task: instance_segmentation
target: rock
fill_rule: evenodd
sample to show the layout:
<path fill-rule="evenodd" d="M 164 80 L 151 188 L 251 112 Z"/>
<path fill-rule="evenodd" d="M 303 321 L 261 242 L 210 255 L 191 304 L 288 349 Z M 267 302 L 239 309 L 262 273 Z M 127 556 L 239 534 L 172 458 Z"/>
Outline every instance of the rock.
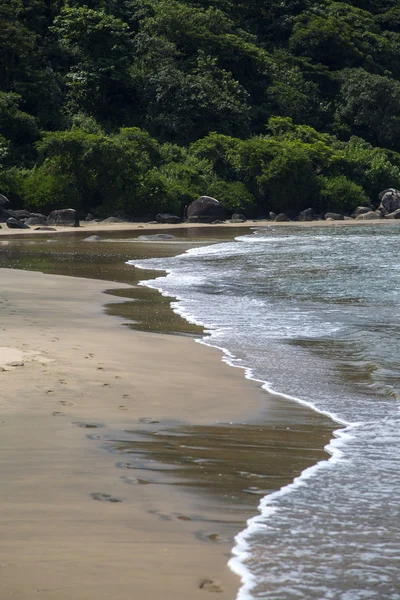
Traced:
<path fill-rule="evenodd" d="M 122 223 L 127 222 L 122 219 L 115 217 L 110 217 L 101 221 L 101 223 L 105 224 Z"/>
<path fill-rule="evenodd" d="M 59 210 L 55 210 L 51 212 L 46 221 L 47 226 L 48 225 L 79 227 L 79 222 L 76 210 L 74 209 L 61 209 Z"/>
<path fill-rule="evenodd" d="M 56 229 L 52 227 L 46 226 L 42 226 L 34 228 L 36 229 L 34 230 L 38 231 L 56 231 Z M 50 241 L 54 241 L 56 240 L 52 240 Z"/>
<path fill-rule="evenodd" d="M 11 216 L 20 220 L 26 219 L 32 216 L 32 215 L 29 211 L 23 210 L 10 210 L 8 211 L 11 215 Z"/>
<path fill-rule="evenodd" d="M 358 206 L 354 211 L 352 214 L 352 215 L 354 218 L 361 214 L 365 214 L 373 210 L 371 206 Z"/>
<path fill-rule="evenodd" d="M 306 221 L 312 221 L 314 218 L 314 212 L 312 208 L 308 208 L 300 212 L 299 216 L 299 220 L 303 222 Z"/>
<path fill-rule="evenodd" d="M 358 215 L 356 218 L 356 220 L 368 220 L 379 219 L 383 217 L 379 211 L 369 211 L 369 212 L 362 214 Z"/>
<path fill-rule="evenodd" d="M 155 219 L 157 223 L 168 224 L 177 224 L 181 222 L 181 220 L 178 216 L 168 213 L 160 213 L 156 215 Z"/>
<path fill-rule="evenodd" d="M 342 214 L 330 212 L 327 212 L 325 215 L 325 220 L 331 219 L 332 220 L 344 220 L 344 216 Z"/>
<path fill-rule="evenodd" d="M 101 240 L 100 236 L 96 235 L 92 235 L 82 240 L 82 241 L 87 242 L 94 242 L 101 241 Z"/>
<path fill-rule="evenodd" d="M 10 212 L 0 207 L 0 222 L 4 223 L 10 218 L 12 218 L 12 216 Z"/>
<path fill-rule="evenodd" d="M 2 194 L 0 194 L 0 207 L 3 208 L 4 208 L 9 205 L 9 201 L 10 202 L 8 198 Z"/>
<path fill-rule="evenodd" d="M 354 219 L 353 217 L 345 216 L 344 215 L 344 220 L 347 221 L 354 220 Z"/>
<path fill-rule="evenodd" d="M 289 221 L 289 219 L 287 215 L 283 213 L 279 213 L 275 218 L 275 222 L 285 222 Z"/>
<path fill-rule="evenodd" d="M 45 225 L 47 221 L 47 217 L 43 215 L 32 215 L 28 218 L 24 220 L 25 224 L 29 226 L 38 225 Z"/>
<path fill-rule="evenodd" d="M 191 203 L 187 209 L 187 221 L 192 222 L 211 223 L 216 220 L 225 220 L 225 210 L 219 201 L 214 198 L 207 196 L 202 196 Z"/>
<path fill-rule="evenodd" d="M 247 219 L 246 218 L 243 214 L 237 213 L 236 213 L 232 215 L 231 219 L 231 223 L 235 223 L 246 222 Z"/>
<path fill-rule="evenodd" d="M 220 220 L 214 220 L 216 221 L 212 221 L 211 224 L 215 225 L 222 224 L 225 222 Z"/>
<path fill-rule="evenodd" d="M 276 219 L 277 215 L 277 214 L 271 211 L 269 214 L 269 218 L 274 221 Z"/>
<path fill-rule="evenodd" d="M 400 209 L 398 209 L 393 212 L 386 215 L 385 216 L 386 219 L 400 219 Z"/>
<path fill-rule="evenodd" d="M 176 239 L 176 236 L 168 234 L 151 234 L 149 235 L 141 235 L 136 238 L 137 240 L 146 241 L 163 241 Z"/>
<path fill-rule="evenodd" d="M 8 228 L 15 229 L 29 229 L 29 226 L 24 223 L 13 217 L 10 217 L 6 222 Z"/>
<path fill-rule="evenodd" d="M 380 198 L 380 204 L 379 209 L 383 215 L 389 214 L 394 212 L 400 208 L 400 191 L 393 188 L 382 191 L 379 196 Z"/>

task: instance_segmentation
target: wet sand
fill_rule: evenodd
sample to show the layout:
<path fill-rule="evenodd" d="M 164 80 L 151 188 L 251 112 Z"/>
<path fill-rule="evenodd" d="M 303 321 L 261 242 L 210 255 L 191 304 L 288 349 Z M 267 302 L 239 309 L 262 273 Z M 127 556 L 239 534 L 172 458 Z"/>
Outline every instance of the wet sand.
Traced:
<path fill-rule="evenodd" d="M 235 534 L 243 528 L 246 519 L 254 514 L 261 495 L 290 481 L 306 467 L 326 456 L 323 450 L 334 427 L 330 421 L 302 407 L 267 394 L 256 383 L 244 379 L 242 370 L 222 364 L 219 351 L 195 343 L 192 337 L 144 332 L 122 326 L 134 313 L 135 300 L 121 303 L 123 294 L 135 298 L 135 270 L 124 265 L 121 241 L 110 245 L 99 262 L 99 250 L 87 244 L 82 252 L 68 239 L 50 244 L 51 251 L 36 245 L 2 246 L 2 265 L 80 274 L 81 278 L 1 268 L 0 324 L 1 332 L 0 469 L 2 480 L 0 491 L 0 598 L 67 600 L 155 598 L 175 599 L 200 598 L 218 592 L 220 598 L 234 599 L 240 582 L 226 567 Z M 162 330 L 154 307 L 155 294 L 142 299 L 142 328 Z M 172 312 L 165 306 L 163 328 L 170 333 L 179 330 L 178 319 L 165 317 Z M 176 253 L 176 248 L 160 244 L 154 252 Z M 104 304 L 115 315 L 124 306 L 118 317 L 104 315 Z M 86 260 L 75 260 L 80 252 Z"/>

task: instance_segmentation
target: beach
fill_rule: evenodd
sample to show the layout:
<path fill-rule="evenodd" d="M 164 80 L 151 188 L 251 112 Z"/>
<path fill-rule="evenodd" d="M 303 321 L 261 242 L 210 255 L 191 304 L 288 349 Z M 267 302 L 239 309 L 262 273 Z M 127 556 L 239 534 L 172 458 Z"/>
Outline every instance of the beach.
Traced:
<path fill-rule="evenodd" d="M 246 520 L 257 512 L 259 497 L 251 492 L 253 479 L 263 477 L 263 486 L 271 492 L 290 482 L 302 470 L 327 456 L 324 450 L 336 426 L 329 419 L 297 404 L 267 393 L 257 382 L 245 379 L 243 370 L 224 364 L 221 351 L 198 344 L 192 336 L 140 331 L 125 326 L 126 315 L 113 309 L 124 304 L 123 294 L 133 287 L 116 281 L 1 268 L 1 318 L 2 337 L 0 353 L 2 389 L 0 417 L 1 447 L 0 538 L 1 598 L 66 600 L 147 598 L 188 599 L 218 592 L 220 598 L 234 599 L 241 582 L 227 567 L 235 535 L 244 528 Z"/>

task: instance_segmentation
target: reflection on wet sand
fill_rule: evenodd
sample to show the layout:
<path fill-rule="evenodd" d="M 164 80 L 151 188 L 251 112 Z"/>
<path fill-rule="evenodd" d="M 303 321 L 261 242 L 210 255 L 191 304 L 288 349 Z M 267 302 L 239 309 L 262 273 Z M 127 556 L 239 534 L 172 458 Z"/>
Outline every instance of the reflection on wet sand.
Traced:
<path fill-rule="evenodd" d="M 128 299 L 126 302 L 114 303 L 106 307 L 107 313 L 127 319 L 128 325 L 140 330 L 162 333 L 176 333 L 190 335 L 202 334 L 202 328 L 191 324 L 177 316 L 170 308 L 171 298 L 162 297 L 157 290 L 141 287 L 137 285 L 141 280 L 151 279 L 160 275 L 160 271 L 143 271 L 125 263 L 129 260 L 138 260 L 156 257 L 167 257 L 182 253 L 194 246 L 219 242 L 231 239 L 235 232 L 231 229 L 223 229 L 213 230 L 211 235 L 209 229 L 174 229 L 174 239 L 170 241 L 143 242 L 137 239 L 144 231 L 128 232 L 105 232 L 101 241 L 83 242 L 87 232 L 74 232 L 58 235 L 48 239 L 11 238 L 0 242 L 0 267 L 39 271 L 46 273 L 113 281 L 131 285 L 133 289 L 127 289 L 108 291 L 110 295 Z M 156 234 L 157 230 L 146 230 L 146 234 Z"/>
<path fill-rule="evenodd" d="M 127 485 L 175 486 L 183 493 L 196 493 L 196 513 L 166 515 L 160 512 L 159 517 L 197 522 L 195 535 L 207 541 L 224 542 L 231 540 L 238 531 L 238 526 L 254 513 L 261 498 L 289 483 L 306 468 L 329 456 L 323 449 L 332 437 L 332 423 L 322 417 L 311 423 L 294 423 L 289 427 L 287 422 L 266 425 L 252 424 L 185 425 L 173 423 L 157 422 L 156 418 L 138 424 L 138 430 L 126 431 L 103 438 L 106 448 L 119 455 L 115 466 L 122 470 L 121 478 Z"/>

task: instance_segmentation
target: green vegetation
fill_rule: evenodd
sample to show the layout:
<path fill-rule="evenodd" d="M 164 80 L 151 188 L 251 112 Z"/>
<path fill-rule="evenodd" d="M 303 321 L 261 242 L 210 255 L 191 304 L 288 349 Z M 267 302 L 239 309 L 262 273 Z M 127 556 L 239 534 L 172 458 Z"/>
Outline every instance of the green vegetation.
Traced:
<path fill-rule="evenodd" d="M 181 215 L 188 202 L 203 194 L 215 196 L 232 212 L 245 212 L 247 216 L 306 209 L 348 211 L 363 203 L 376 202 L 379 190 L 400 185 L 400 12 L 397 0 L 353 0 L 349 2 L 296 0 L 87 0 L 86 5 L 76 0 L 0 0 L 0 192 L 10 196 L 14 207 L 46 212 L 59 207 L 71 207 L 100 216 L 121 215 L 133 218 L 152 218 L 156 212 L 169 211 Z"/>

